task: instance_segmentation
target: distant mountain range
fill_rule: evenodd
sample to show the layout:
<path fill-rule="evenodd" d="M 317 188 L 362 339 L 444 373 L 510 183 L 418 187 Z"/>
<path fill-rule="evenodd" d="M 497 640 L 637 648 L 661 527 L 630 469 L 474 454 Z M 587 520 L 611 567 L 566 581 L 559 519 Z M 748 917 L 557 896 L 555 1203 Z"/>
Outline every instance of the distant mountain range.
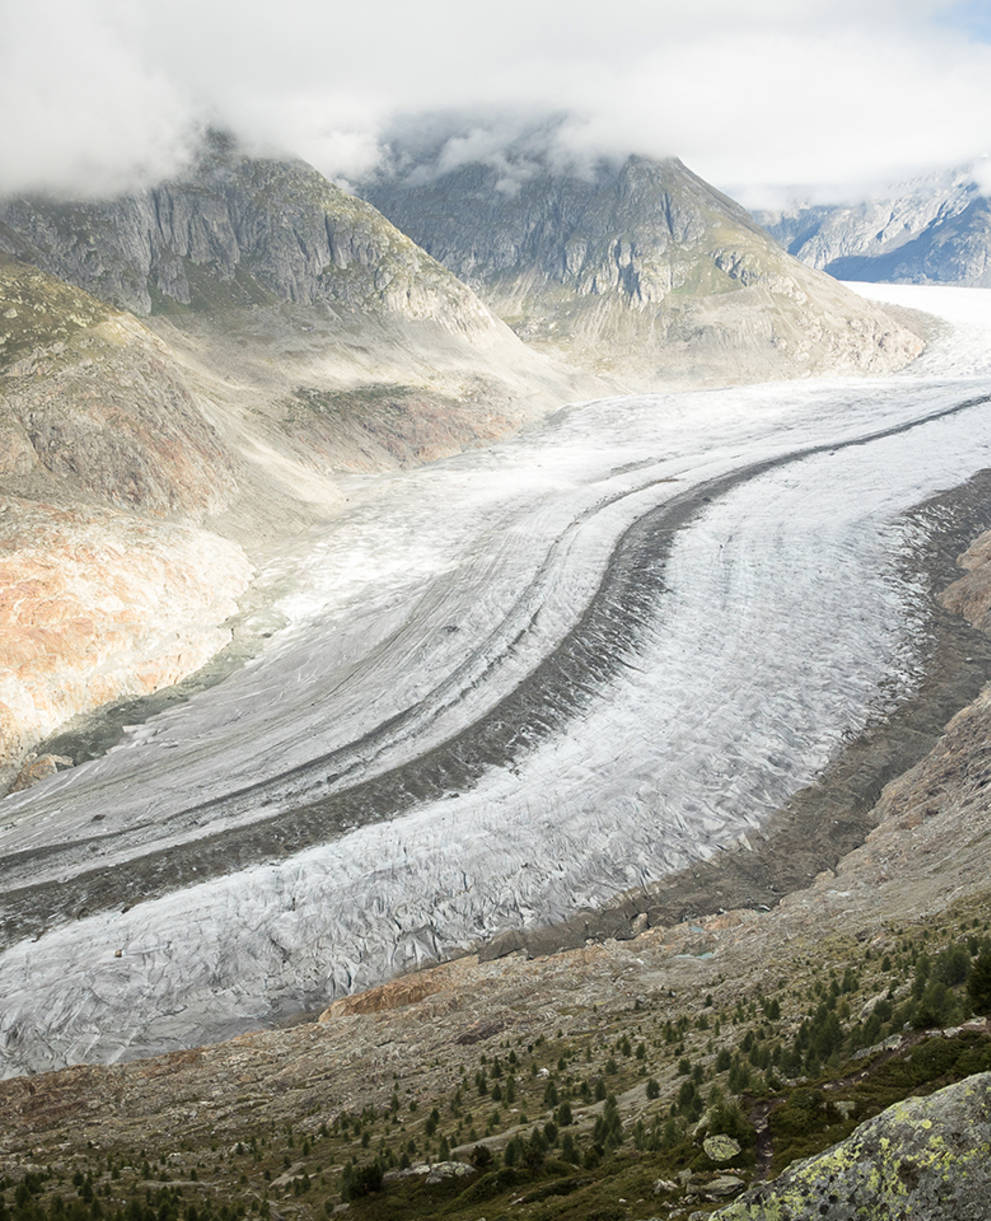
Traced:
<path fill-rule="evenodd" d="M 840 279 L 877 282 L 940 283 L 991 287 L 991 200 L 978 183 L 971 168 L 920 178 L 895 186 L 879 197 L 848 205 L 796 205 L 780 211 L 755 211 L 755 219 L 795 257 Z"/>

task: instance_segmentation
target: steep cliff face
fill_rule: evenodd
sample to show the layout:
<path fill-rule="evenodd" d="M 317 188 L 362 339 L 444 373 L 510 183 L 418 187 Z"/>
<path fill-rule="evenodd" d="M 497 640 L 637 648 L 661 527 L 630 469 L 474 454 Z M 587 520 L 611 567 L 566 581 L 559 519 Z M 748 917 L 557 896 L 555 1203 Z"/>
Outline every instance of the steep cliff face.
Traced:
<path fill-rule="evenodd" d="M 851 205 L 796 207 L 787 210 L 755 212 L 755 218 L 796 257 L 841 279 L 879 282 L 946 283 L 991 287 L 991 202 L 967 171 L 933 176 L 896 187 L 882 197 Z"/>
<path fill-rule="evenodd" d="M 420 166 L 366 186 L 365 193 L 392 220 L 474 288 L 524 339 L 568 354 L 636 385 L 680 377 L 730 381 L 767 376 L 792 376 L 823 369 L 882 370 L 902 366 L 921 350 L 921 343 L 880 310 L 798 263 L 773 243 L 744 210 L 673 159 L 660 162 L 632 156 L 620 165 L 601 163 L 588 173 L 552 171 L 546 164 L 511 180 L 497 167 L 471 163 L 441 174 Z"/>
<path fill-rule="evenodd" d="M 289 302 L 432 320 L 467 335 L 496 325 L 474 295 L 363 201 L 345 193 L 303 162 L 251 159 L 214 145 L 187 178 L 109 202 L 60 204 L 37 199 L 0 201 L 0 249 L 81 287 L 105 301 L 142 315 L 185 307 L 200 310 Z"/>

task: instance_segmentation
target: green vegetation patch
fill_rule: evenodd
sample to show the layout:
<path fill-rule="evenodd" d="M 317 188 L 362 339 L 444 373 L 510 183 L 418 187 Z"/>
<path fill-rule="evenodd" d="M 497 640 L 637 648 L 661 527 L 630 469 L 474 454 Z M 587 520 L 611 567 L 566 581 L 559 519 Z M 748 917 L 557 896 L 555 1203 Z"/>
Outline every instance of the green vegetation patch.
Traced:
<path fill-rule="evenodd" d="M 79 333 L 107 319 L 115 312 L 87 294 L 34 268 L 0 254 L 0 370 L 4 370 L 21 358 L 70 340 Z"/>

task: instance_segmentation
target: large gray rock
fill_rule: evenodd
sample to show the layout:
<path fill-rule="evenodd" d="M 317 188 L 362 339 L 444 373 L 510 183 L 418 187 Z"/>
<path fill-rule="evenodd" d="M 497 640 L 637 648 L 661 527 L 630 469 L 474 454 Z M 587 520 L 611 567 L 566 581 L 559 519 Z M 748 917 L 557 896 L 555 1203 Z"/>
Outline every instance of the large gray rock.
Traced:
<path fill-rule="evenodd" d="M 733 1161 L 741 1152 L 741 1145 L 731 1137 L 721 1134 L 716 1134 L 703 1139 L 703 1149 L 706 1155 L 711 1161 L 718 1163 Z"/>
<path fill-rule="evenodd" d="M 991 1196 L 991 1073 L 976 1075 L 925 1098 L 911 1098 L 893 1106 L 856 1129 L 849 1138 L 821 1155 L 796 1164 L 771 1183 L 761 1186 L 714 1215 L 724 1221 L 784 1221 L 791 1218 L 824 1218 L 828 1221 L 874 1221 L 878 1218 L 935 1221 L 985 1221 Z"/>

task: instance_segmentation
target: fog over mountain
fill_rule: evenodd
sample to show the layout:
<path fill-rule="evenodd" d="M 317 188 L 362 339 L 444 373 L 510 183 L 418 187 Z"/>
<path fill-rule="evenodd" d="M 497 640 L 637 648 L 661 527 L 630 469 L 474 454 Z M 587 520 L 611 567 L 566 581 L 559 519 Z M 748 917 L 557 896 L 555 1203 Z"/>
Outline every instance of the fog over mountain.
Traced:
<path fill-rule="evenodd" d="M 93 198 L 152 183 L 178 171 L 207 124 L 225 126 L 261 152 L 292 150 L 329 175 L 357 179 L 380 161 L 383 131 L 401 115 L 441 110 L 488 115 L 472 139 L 497 154 L 499 139 L 536 115 L 567 113 L 555 137 L 563 155 L 679 156 L 706 178 L 755 206 L 789 184 L 862 184 L 948 162 L 963 162 L 985 151 L 991 116 L 991 48 L 980 37 L 970 6 L 944 0 L 881 0 L 866 7 L 851 0 L 758 0 L 743 7 L 726 0 L 703 0 L 690 8 L 672 1 L 618 0 L 605 18 L 598 4 L 514 0 L 492 9 L 434 0 L 418 5 L 339 6 L 299 0 L 272 7 L 255 0 L 178 0 L 167 6 L 109 0 L 45 0 L 33 5 L 4 0 L 0 4 L 0 106 L 18 119 L 0 130 L 0 193 L 40 190 Z"/>

